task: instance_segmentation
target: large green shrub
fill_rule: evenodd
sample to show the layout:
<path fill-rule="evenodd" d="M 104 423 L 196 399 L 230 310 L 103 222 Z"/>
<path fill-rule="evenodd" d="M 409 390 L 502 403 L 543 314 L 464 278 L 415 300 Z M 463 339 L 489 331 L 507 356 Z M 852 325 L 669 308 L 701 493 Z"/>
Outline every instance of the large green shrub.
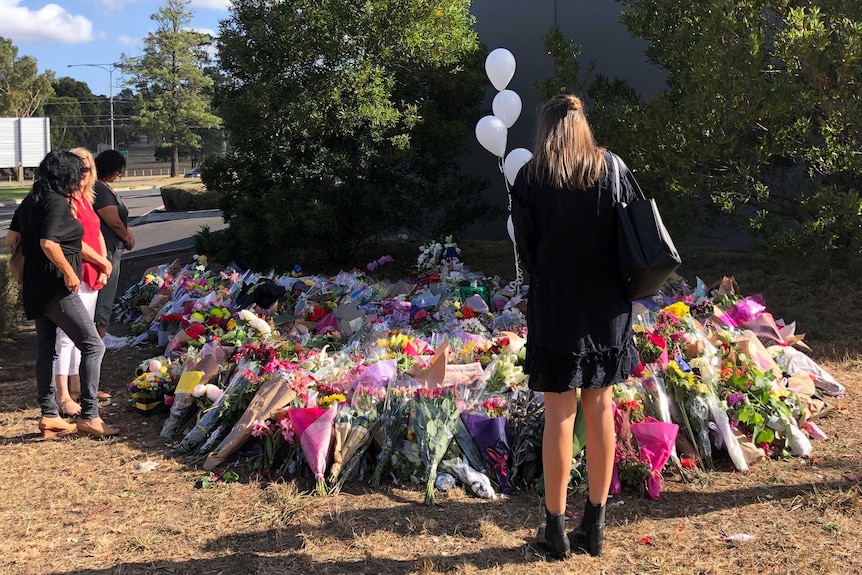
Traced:
<path fill-rule="evenodd" d="M 348 259 L 363 242 L 378 236 L 416 229 L 427 235 L 451 233 L 494 213 L 482 196 L 483 182 L 464 174 L 455 161 L 472 137 L 473 127 L 479 117 L 485 79 L 476 34 L 472 31 L 468 0 L 375 0 L 359 3 L 342 0 L 304 0 L 274 3 L 264 0 L 237 0 L 221 28 L 219 58 L 226 79 L 218 88 L 215 101 L 231 139 L 231 153 L 203 166 L 203 183 L 226 191 L 222 205 L 232 242 L 254 267 L 285 266 L 311 258 Z"/>
<path fill-rule="evenodd" d="M 213 209 L 219 209 L 222 194 L 216 190 L 208 189 L 200 183 L 182 183 L 168 186 L 163 186 L 160 190 L 164 206 L 167 211 L 183 211 Z"/>

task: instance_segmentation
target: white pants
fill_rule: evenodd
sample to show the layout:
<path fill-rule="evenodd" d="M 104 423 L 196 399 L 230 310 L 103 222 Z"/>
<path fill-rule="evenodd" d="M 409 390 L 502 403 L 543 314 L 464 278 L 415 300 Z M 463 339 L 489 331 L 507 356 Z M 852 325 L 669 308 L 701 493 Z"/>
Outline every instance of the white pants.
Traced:
<path fill-rule="evenodd" d="M 55 349 L 55 356 L 53 364 L 53 375 L 78 375 L 81 358 L 80 350 L 76 347 L 70 338 L 59 327 L 56 332 Z M 79 296 L 83 303 L 91 319 L 94 317 L 98 294 L 98 290 L 93 290 L 82 282 L 79 291 Z"/>

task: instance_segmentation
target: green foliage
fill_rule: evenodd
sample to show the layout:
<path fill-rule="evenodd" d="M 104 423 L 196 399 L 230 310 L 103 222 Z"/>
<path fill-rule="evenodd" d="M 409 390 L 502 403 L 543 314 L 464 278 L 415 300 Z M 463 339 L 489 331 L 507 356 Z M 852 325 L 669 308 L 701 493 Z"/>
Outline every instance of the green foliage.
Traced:
<path fill-rule="evenodd" d="M 49 71 L 39 74 L 37 61 L 29 56 L 18 57 L 18 48 L 12 44 L 10 39 L 0 37 L 0 116 L 27 117 L 33 116 L 40 108 L 44 100 L 53 93 L 51 82 L 53 78 L 53 72 Z"/>
<path fill-rule="evenodd" d="M 186 146 L 195 149 L 200 148 L 200 137 L 193 128 L 214 128 L 219 126 L 221 120 L 211 113 L 209 108 L 212 79 L 203 72 L 209 58 L 206 51 L 212 40 L 208 35 L 189 29 L 192 13 L 186 10 L 187 0 L 166 0 L 164 6 L 150 17 L 158 27 L 144 39 L 145 47 L 143 56 L 136 58 L 124 56 L 122 66 L 124 72 L 132 77 L 131 84 L 136 88 L 134 121 L 155 140 L 167 142 L 173 149 L 171 161 L 171 176 L 177 176 L 179 148 Z"/>
<path fill-rule="evenodd" d="M 160 193 L 166 210 L 170 212 L 175 211 L 202 210 L 209 209 L 218 209 L 222 194 L 216 190 L 209 190 L 204 186 L 198 183 L 180 184 L 169 186 L 164 186 L 160 188 Z"/>
<path fill-rule="evenodd" d="M 286 267 L 303 258 L 319 257 L 338 260 L 348 259 L 361 243 L 382 234 L 421 229 L 426 234 L 451 233 L 492 212 L 480 194 L 483 183 L 465 175 L 454 162 L 469 140 L 477 118 L 485 81 L 467 0 L 372 0 L 359 3 L 340 0 L 269 2 L 262 0 L 238 0 L 221 28 L 219 58 L 224 75 L 217 92 L 217 104 L 231 138 L 232 153 L 204 164 L 203 183 L 226 191 L 223 209 L 234 243 L 249 259 L 249 265 Z"/>
<path fill-rule="evenodd" d="M 698 208 L 690 211 L 687 221 L 696 222 L 692 215 L 714 222 L 723 215 L 728 222 L 747 223 L 774 243 L 808 251 L 820 249 L 858 252 L 862 246 L 859 193 L 862 169 L 862 98 L 858 97 L 862 79 L 862 6 L 855 0 L 825 0 L 818 5 L 788 0 L 710 0 L 682 3 L 672 0 L 624 0 L 627 9 L 621 17 L 632 33 L 649 41 L 648 59 L 668 72 L 667 89 L 642 105 L 616 114 L 621 152 L 629 156 L 650 190 Z"/>

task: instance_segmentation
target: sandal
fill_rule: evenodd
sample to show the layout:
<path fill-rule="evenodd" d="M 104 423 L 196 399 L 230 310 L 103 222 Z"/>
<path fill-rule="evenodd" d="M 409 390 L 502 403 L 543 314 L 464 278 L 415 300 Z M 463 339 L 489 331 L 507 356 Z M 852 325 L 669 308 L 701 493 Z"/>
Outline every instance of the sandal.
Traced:
<path fill-rule="evenodd" d="M 74 400 L 70 397 L 62 400 L 57 400 L 58 407 L 61 413 L 71 417 L 73 417 L 81 414 L 82 409 L 81 406 Z"/>

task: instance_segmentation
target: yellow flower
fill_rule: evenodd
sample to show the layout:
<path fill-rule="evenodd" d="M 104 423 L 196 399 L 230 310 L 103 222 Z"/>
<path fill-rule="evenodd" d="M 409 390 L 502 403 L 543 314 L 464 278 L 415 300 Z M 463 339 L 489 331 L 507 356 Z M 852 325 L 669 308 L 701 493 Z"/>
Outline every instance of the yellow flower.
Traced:
<path fill-rule="evenodd" d="M 334 402 L 343 403 L 347 400 L 343 394 L 334 394 L 322 398 L 318 400 L 319 407 L 324 408 L 329 408 Z"/>
<path fill-rule="evenodd" d="M 228 323 L 227 324 L 227 330 L 232 332 L 235 328 L 236 330 L 237 325 L 236 321 L 234 319 L 230 319 Z"/>
<path fill-rule="evenodd" d="M 690 317 L 690 311 L 689 306 L 682 302 L 677 302 L 662 309 L 661 312 L 667 312 L 672 314 L 681 320 Z"/>

